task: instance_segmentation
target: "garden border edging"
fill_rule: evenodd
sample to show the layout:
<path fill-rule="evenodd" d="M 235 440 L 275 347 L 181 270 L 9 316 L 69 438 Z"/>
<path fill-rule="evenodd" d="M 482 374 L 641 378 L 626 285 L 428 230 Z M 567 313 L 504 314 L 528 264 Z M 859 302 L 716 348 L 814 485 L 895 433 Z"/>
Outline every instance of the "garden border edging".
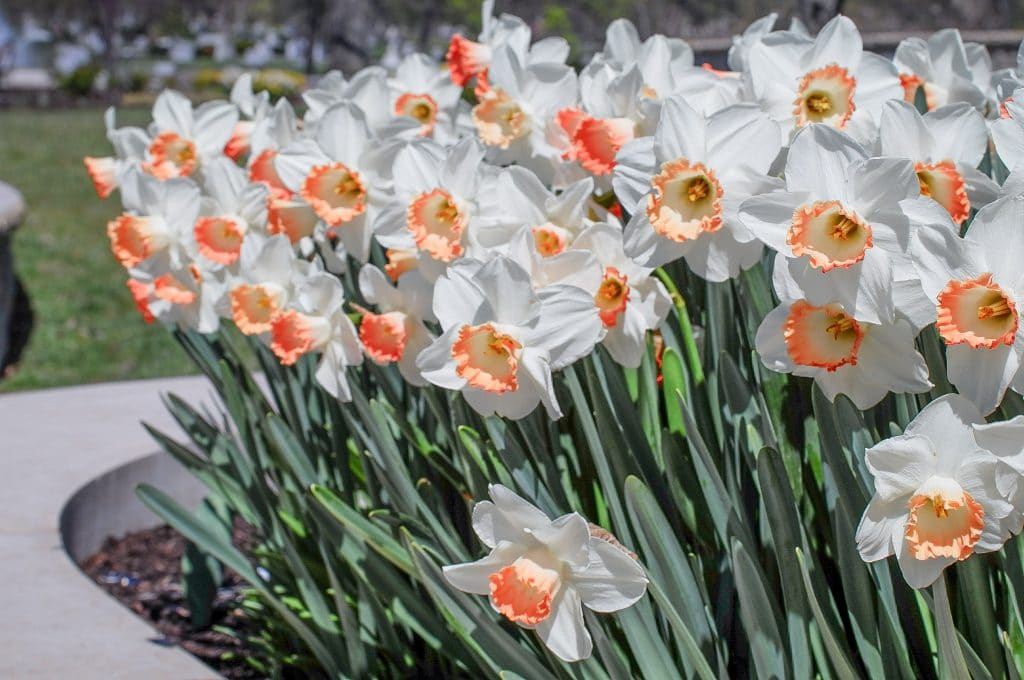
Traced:
<path fill-rule="evenodd" d="M 171 391 L 192 404 L 211 403 L 206 377 L 199 376 L 90 385 L 0 395 L 0 455 L 5 473 L 0 479 L 0 550 L 5 557 L 0 563 L 0 588 L 8 613 L 0 623 L 0 677 L 69 678 L 80 680 L 133 680 L 143 677 L 154 680 L 209 680 L 220 676 L 182 649 L 163 644 L 159 633 L 92 582 L 65 551 L 61 528 L 76 536 L 68 541 L 71 550 L 84 550 L 102 539 L 100 522 L 65 515 L 72 507 L 87 508 L 86 499 L 124 476 L 125 469 L 152 475 L 167 474 L 168 467 L 143 454 L 154 450 L 154 443 L 139 421 L 146 422 L 176 437 L 180 432 L 159 396 Z M 150 477 L 127 484 L 119 495 L 133 497 L 137 481 L 149 481 L 176 494 L 180 491 L 166 478 Z M 120 517 L 109 522 L 110 532 L 140 522 L 157 523 L 151 514 L 130 518 Z M 114 500 L 106 500 L 108 512 Z"/>

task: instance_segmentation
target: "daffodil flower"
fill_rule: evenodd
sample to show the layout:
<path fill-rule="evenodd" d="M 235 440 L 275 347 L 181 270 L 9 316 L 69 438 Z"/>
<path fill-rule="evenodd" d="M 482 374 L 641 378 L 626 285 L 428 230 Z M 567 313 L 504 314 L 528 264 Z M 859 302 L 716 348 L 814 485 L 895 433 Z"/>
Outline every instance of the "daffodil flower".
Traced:
<path fill-rule="evenodd" d="M 974 554 L 998 550 L 1008 537 L 1013 507 L 999 490 L 999 460 L 979 444 L 972 428 L 984 422 L 982 415 L 970 401 L 957 395 L 945 395 L 926 406 L 907 427 L 903 435 L 889 438 L 868 449 L 865 458 L 867 467 L 874 478 L 875 491 L 859 524 L 856 539 L 861 557 L 867 562 L 874 562 L 895 554 L 904 578 L 912 588 L 923 588 L 932 584 L 945 568 Z"/>
<path fill-rule="evenodd" d="M 485 264 L 470 260 L 453 265 L 436 283 L 433 304 L 434 312 L 444 332 L 418 358 L 417 367 L 429 382 L 448 389 L 460 391 L 471 406 L 483 415 L 497 414 L 514 419 L 522 418 L 543 403 L 551 419 L 562 415 L 554 389 L 552 373 L 589 354 L 601 337 L 603 326 L 595 310 L 592 294 L 576 286 L 554 285 L 535 291 L 531 285 L 529 273 L 511 259 L 498 255 Z"/>
<path fill-rule="evenodd" d="M 443 567 L 444 575 L 451 585 L 462 591 L 488 596 L 495 611 L 522 627 L 534 630 L 547 647 L 562 660 L 573 662 L 590 657 L 593 644 L 583 618 L 583 607 L 599 613 L 618 611 L 634 604 L 645 594 L 648 581 L 637 560 L 607 532 L 589 523 L 579 514 L 571 513 L 551 520 L 539 509 L 504 486 L 494 484 L 489 487 L 490 501 L 480 501 L 473 508 L 473 526 L 478 538 L 492 551 L 479 561 Z"/>
<path fill-rule="evenodd" d="M 762 244 L 736 215 L 741 203 L 750 196 L 780 188 L 782 183 L 766 174 L 779 152 L 781 143 L 778 125 L 754 106 L 732 106 L 708 117 L 696 112 L 678 96 L 665 101 L 655 136 L 635 140 L 620 150 L 613 184 L 623 206 L 633 214 L 623 233 L 625 252 L 645 267 L 659 267 L 682 257 L 696 274 L 711 281 L 726 281 L 758 261 L 763 250 Z"/>

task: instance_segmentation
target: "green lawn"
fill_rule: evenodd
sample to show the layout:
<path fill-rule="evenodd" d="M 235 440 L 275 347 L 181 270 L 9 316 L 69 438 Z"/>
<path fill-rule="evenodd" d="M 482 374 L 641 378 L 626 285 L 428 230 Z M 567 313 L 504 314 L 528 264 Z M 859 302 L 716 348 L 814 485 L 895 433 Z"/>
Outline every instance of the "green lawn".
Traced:
<path fill-rule="evenodd" d="M 158 324 L 145 325 L 124 285 L 126 274 L 110 253 L 105 229 L 107 221 L 121 211 L 117 193 L 105 201 L 97 199 L 81 160 L 86 155 L 103 156 L 112 153 L 105 137 L 101 109 L 58 111 L 0 111 L 0 179 L 12 184 L 24 194 L 28 207 L 27 220 L 14 235 L 15 266 L 29 294 L 36 317 L 32 338 L 15 375 L 0 383 L 0 391 L 6 391 L 92 382 L 193 373 L 192 365 L 165 328 Z M 118 124 L 146 124 L 148 111 L 121 111 Z"/>

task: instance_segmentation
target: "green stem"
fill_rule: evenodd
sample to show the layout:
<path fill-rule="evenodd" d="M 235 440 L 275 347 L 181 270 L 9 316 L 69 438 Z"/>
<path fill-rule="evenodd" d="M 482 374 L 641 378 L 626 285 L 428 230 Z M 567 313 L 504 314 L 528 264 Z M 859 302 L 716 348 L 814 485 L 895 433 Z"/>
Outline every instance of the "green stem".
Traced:
<path fill-rule="evenodd" d="M 684 351 L 689 369 L 695 385 L 702 385 L 705 379 L 699 351 L 694 337 L 693 330 L 688 314 L 685 300 L 672 278 L 663 268 L 657 268 L 655 273 L 668 290 L 674 306 L 679 323 Z"/>

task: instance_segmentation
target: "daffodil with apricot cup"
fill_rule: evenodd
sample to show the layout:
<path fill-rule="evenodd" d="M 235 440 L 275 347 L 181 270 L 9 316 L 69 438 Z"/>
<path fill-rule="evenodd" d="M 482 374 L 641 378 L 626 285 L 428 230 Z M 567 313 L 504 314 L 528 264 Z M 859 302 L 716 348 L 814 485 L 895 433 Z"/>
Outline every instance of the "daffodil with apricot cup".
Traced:
<path fill-rule="evenodd" d="M 645 594 L 648 581 L 637 559 L 603 529 L 589 523 L 580 514 L 572 513 L 551 520 L 539 509 L 504 486 L 494 484 L 488 489 L 492 500 L 478 502 L 473 509 L 473 527 L 479 538 L 492 552 L 478 561 L 444 567 L 444 575 L 452 585 L 462 591 L 488 596 L 493 609 L 522 627 L 535 630 L 539 638 L 560 659 L 571 662 L 588 658 L 592 652 L 592 641 L 584 622 L 583 607 L 602 613 L 617 611 L 632 605 Z"/>
<path fill-rule="evenodd" d="M 1005 473 L 997 458 L 979 445 L 972 428 L 985 422 L 982 415 L 970 401 L 958 395 L 946 395 L 926 406 L 906 428 L 904 434 L 884 440 L 866 451 L 866 464 L 874 478 L 875 490 L 858 527 L 856 538 L 861 557 L 867 562 L 874 562 L 895 554 L 906 582 L 913 588 L 927 587 L 937 580 L 945 568 L 974 554 L 999 550 L 1008 537 L 1013 507 L 999 490 L 999 477 Z"/>
<path fill-rule="evenodd" d="M 977 213 L 964 239 L 947 230 L 929 224 L 917 230 L 913 251 L 914 261 L 925 296 L 935 304 L 937 312 L 936 328 L 946 345 L 947 372 L 950 382 L 985 414 L 994 410 L 1002 400 L 1007 387 L 1024 393 L 1024 377 L 1020 370 L 1024 353 L 1024 332 L 1019 315 L 1024 309 L 1024 273 L 1020 259 L 1024 246 L 1024 195 L 999 199 Z"/>

